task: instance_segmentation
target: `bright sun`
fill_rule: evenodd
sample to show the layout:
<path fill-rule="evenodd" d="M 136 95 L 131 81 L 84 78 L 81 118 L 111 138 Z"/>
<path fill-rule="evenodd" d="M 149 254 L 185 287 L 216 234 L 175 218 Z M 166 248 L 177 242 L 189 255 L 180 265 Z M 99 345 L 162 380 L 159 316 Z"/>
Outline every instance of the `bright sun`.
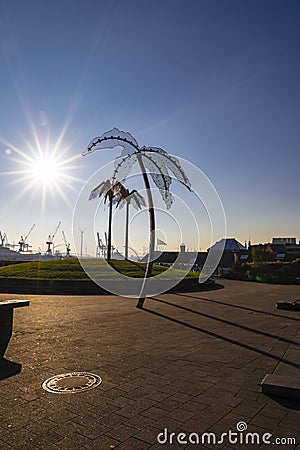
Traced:
<path fill-rule="evenodd" d="M 59 162 L 52 157 L 40 157 L 40 158 L 32 162 L 32 174 L 35 179 L 43 184 L 50 184 L 55 183 L 60 180 L 63 175 Z"/>
<path fill-rule="evenodd" d="M 56 139 L 51 137 L 47 121 L 42 125 L 45 129 L 40 129 L 42 136 L 40 136 L 37 128 L 31 117 L 30 111 L 25 111 L 31 135 L 31 139 L 24 137 L 22 147 L 19 147 L 8 141 L 0 135 L 0 142 L 7 146 L 5 153 L 7 160 L 7 171 L 0 171 L 0 175 L 6 175 L 12 178 L 11 184 L 20 184 L 19 193 L 14 196 L 13 202 L 15 203 L 26 196 L 31 200 L 41 200 L 41 210 L 45 207 L 49 196 L 57 202 L 61 197 L 70 207 L 69 190 L 77 191 L 76 183 L 84 181 L 75 175 L 81 167 L 74 164 L 77 159 L 82 157 L 79 152 L 76 155 L 72 154 L 70 145 L 64 145 L 63 140 L 72 118 L 71 116 L 67 117 L 63 126 Z"/>
<path fill-rule="evenodd" d="M 52 198 L 56 198 L 61 197 L 68 204 L 70 204 L 67 193 L 67 189 L 76 190 L 73 184 L 81 180 L 73 175 L 74 170 L 79 169 L 73 162 L 80 156 L 67 156 L 69 148 L 62 148 L 60 139 L 51 147 L 49 142 L 43 149 L 40 144 L 35 147 L 27 143 L 27 149 L 22 150 L 11 144 L 7 143 L 10 151 L 6 153 L 11 162 L 17 166 L 15 170 L 4 172 L 5 175 L 15 175 L 15 180 L 11 183 L 22 183 L 23 187 L 19 194 L 15 197 L 15 201 L 22 197 L 31 191 L 32 197 L 38 196 L 41 200 L 42 210 L 46 203 L 46 197 L 50 194 Z"/>

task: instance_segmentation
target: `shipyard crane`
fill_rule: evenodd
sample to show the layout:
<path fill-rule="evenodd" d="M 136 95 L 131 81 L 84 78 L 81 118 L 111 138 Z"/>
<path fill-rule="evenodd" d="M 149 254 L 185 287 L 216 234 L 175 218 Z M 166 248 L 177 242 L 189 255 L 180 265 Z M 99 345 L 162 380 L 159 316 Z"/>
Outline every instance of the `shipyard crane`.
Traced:
<path fill-rule="evenodd" d="M 55 230 L 52 236 L 50 235 L 48 236 L 48 240 L 46 241 L 46 245 L 48 245 L 47 251 L 45 252 L 49 255 L 52 255 L 51 245 L 53 244 L 53 241 L 56 234 L 61 224 L 61 221 L 59 221 Z"/>
<path fill-rule="evenodd" d="M 99 257 L 101 256 L 105 258 L 106 256 L 106 254 L 107 246 L 105 245 L 100 237 L 100 235 L 98 231 L 97 234 L 97 238 L 98 244 L 96 252 L 96 256 Z"/>
<path fill-rule="evenodd" d="M 70 247 L 70 243 L 67 243 L 67 242 L 64 231 L 62 229 L 62 234 L 63 238 L 66 248 L 66 257 L 70 257 L 70 253 L 71 249 Z"/>
<path fill-rule="evenodd" d="M 7 243 L 7 236 L 5 232 L 2 234 L 1 230 L 0 232 L 0 247 L 4 247 Z"/>
<path fill-rule="evenodd" d="M 19 243 L 18 241 L 19 247 L 19 252 L 25 251 L 27 249 L 28 252 L 29 245 L 26 242 L 27 239 L 31 233 L 35 226 L 35 224 L 34 223 L 24 238 L 21 234 L 21 237 Z"/>

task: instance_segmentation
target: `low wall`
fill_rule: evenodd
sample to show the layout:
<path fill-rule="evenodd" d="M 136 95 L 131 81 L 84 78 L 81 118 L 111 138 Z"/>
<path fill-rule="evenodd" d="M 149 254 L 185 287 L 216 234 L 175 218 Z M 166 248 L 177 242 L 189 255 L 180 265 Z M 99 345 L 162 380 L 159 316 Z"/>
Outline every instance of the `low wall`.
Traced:
<path fill-rule="evenodd" d="M 100 287 L 91 280 L 41 280 L 19 279 L 14 279 L 0 278 L 0 293 L 25 294 L 61 295 L 107 295 L 111 293 Z M 181 281 L 178 285 L 170 290 L 170 292 L 205 290 L 214 288 L 215 282 L 212 280 L 207 280 L 204 284 L 199 284 L 197 279 L 186 279 Z"/>

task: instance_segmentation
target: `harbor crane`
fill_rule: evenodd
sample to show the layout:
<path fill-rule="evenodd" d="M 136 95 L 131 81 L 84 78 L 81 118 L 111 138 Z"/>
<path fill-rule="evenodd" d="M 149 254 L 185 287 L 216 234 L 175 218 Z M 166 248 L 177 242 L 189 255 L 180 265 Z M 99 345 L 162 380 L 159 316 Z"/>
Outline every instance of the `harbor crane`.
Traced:
<path fill-rule="evenodd" d="M 96 251 L 96 256 L 98 257 L 102 256 L 104 259 L 106 256 L 106 254 L 107 246 L 105 245 L 100 237 L 100 235 L 98 231 L 97 234 L 97 239 L 98 243 Z"/>
<path fill-rule="evenodd" d="M 62 229 L 62 234 L 63 238 L 66 248 L 66 257 L 70 257 L 71 248 L 70 247 L 70 243 L 67 243 L 67 242 L 64 231 Z"/>
<path fill-rule="evenodd" d="M 61 221 L 59 221 L 55 230 L 52 236 L 50 234 L 48 237 L 48 241 L 47 239 L 46 244 L 48 247 L 46 252 L 48 255 L 52 255 L 51 245 L 53 245 L 53 241 L 56 234 L 61 224 Z"/>
<path fill-rule="evenodd" d="M 19 252 L 28 251 L 29 247 L 29 246 L 26 241 L 31 233 L 35 226 L 35 224 L 34 223 L 24 238 L 22 234 L 19 243 L 18 241 L 19 248 Z"/>
<path fill-rule="evenodd" d="M 1 230 L 0 232 L 0 247 L 4 247 L 7 243 L 7 236 L 5 232 L 2 234 Z"/>

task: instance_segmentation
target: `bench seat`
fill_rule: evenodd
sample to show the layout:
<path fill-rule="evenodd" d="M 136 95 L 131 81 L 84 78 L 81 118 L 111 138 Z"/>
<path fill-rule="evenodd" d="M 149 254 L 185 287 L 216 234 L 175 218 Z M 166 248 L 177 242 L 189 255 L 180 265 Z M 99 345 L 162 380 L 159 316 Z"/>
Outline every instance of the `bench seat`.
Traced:
<path fill-rule="evenodd" d="M 20 370 L 21 365 L 19 364 L 12 363 L 6 360 L 4 356 L 5 353 L 12 335 L 13 323 L 13 314 L 14 308 L 29 306 L 30 303 L 29 300 L 22 300 L 15 299 L 11 300 L 6 300 L 0 301 L 0 380 L 6 376 L 7 376 L 4 369 L 8 367 L 13 371 L 15 365 L 15 372 Z"/>

